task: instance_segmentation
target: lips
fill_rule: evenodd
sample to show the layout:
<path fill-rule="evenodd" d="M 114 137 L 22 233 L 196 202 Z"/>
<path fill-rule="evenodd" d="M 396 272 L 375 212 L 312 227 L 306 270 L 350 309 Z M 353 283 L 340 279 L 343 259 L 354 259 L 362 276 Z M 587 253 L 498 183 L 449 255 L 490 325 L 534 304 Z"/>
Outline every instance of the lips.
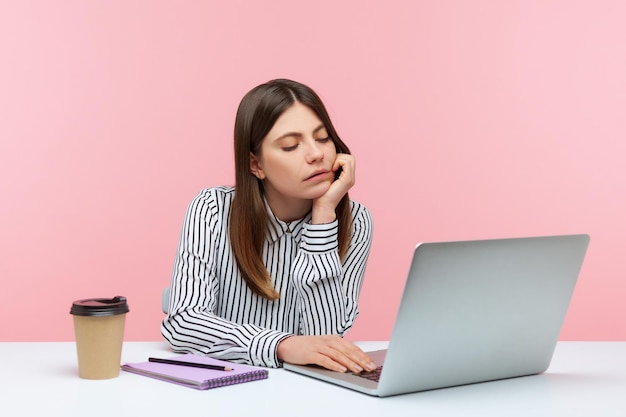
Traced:
<path fill-rule="evenodd" d="M 322 177 L 330 172 L 327 170 L 319 170 L 314 172 L 304 180 L 306 181 Z"/>

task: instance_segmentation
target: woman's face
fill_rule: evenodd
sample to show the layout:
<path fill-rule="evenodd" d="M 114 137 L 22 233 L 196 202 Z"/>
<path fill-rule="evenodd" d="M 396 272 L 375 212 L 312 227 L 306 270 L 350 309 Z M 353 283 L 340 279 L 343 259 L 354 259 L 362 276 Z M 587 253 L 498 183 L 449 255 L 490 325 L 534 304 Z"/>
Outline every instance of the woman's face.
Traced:
<path fill-rule="evenodd" d="M 263 141 L 258 155 L 251 154 L 251 172 L 263 181 L 267 200 L 275 214 L 283 220 L 289 221 L 302 216 L 310 209 L 312 200 L 321 196 L 327 191 L 334 179 L 332 167 L 336 157 L 336 148 L 321 120 L 310 108 L 300 103 L 296 102 L 281 115 Z"/>

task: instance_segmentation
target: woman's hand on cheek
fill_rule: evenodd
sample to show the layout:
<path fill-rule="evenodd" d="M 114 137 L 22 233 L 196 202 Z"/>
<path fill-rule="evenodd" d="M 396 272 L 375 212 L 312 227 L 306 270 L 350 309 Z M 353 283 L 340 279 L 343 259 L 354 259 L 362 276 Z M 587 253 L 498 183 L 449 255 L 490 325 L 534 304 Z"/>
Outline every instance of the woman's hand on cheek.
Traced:
<path fill-rule="evenodd" d="M 322 335 L 318 336 L 291 336 L 281 341 L 278 346 L 277 351 L 277 355 L 280 360 L 288 363 L 304 365 L 311 364 L 315 364 L 334 371 L 341 372 L 351 371 L 357 373 L 364 371 L 371 371 L 376 369 L 376 365 L 368 355 L 355 345 L 336 335 Z"/>
<path fill-rule="evenodd" d="M 355 183 L 355 176 L 356 162 L 354 157 L 349 154 L 338 154 L 331 169 L 336 173 L 340 170 L 338 178 L 331 183 L 326 193 L 319 197 L 313 201 L 313 223 L 327 223 L 332 221 L 336 218 L 335 211 L 338 204 L 344 196 Z"/>

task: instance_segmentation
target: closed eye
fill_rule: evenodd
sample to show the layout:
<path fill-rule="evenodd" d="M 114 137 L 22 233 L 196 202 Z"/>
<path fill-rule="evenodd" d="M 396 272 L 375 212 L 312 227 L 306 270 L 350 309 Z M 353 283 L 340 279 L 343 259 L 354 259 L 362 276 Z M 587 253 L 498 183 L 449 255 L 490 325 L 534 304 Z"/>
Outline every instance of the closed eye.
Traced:
<path fill-rule="evenodd" d="M 282 146 L 281 149 L 286 152 L 289 152 L 294 151 L 298 148 L 299 144 L 300 143 L 297 143 L 292 145 L 286 146 Z M 324 144 L 332 141 L 331 137 L 327 137 L 323 138 L 315 139 L 318 143 Z"/>
<path fill-rule="evenodd" d="M 282 150 L 286 152 L 290 152 L 296 150 L 298 146 L 298 144 L 290 146 L 282 147 L 281 148 Z"/>

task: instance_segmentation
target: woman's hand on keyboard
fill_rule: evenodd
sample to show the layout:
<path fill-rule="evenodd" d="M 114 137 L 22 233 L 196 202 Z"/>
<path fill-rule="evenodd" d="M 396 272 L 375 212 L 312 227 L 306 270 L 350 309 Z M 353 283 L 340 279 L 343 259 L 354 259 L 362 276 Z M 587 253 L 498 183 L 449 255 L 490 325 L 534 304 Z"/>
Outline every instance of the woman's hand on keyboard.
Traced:
<path fill-rule="evenodd" d="M 359 373 L 363 371 L 371 371 L 376 369 L 376 365 L 369 356 L 358 347 L 352 343 L 336 335 L 320 335 L 318 336 L 291 336 L 281 341 L 278 346 L 277 351 L 278 359 L 284 362 L 301 365 L 315 364 L 334 371 L 341 372 L 345 372 L 349 370 L 355 373 Z"/>

